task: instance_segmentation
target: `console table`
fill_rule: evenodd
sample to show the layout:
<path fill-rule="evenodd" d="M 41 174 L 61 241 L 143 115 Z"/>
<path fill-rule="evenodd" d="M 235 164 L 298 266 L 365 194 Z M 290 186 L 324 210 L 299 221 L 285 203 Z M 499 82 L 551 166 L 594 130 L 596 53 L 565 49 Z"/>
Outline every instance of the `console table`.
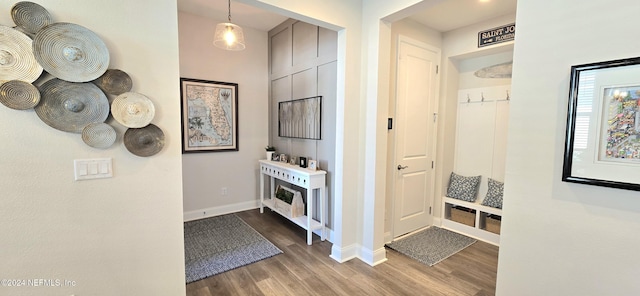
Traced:
<path fill-rule="evenodd" d="M 262 214 L 265 206 L 281 214 L 279 210 L 275 208 L 274 204 L 275 194 L 275 180 L 278 179 L 305 189 L 307 198 L 306 207 L 306 215 L 291 218 L 283 215 L 299 226 L 307 230 L 307 244 L 312 245 L 312 234 L 314 230 L 320 230 L 322 240 L 324 241 L 326 236 L 325 232 L 326 198 L 326 171 L 318 170 L 312 170 L 281 162 L 266 160 L 259 160 L 260 168 L 260 195 L 261 199 L 260 208 Z M 313 219 L 314 189 L 319 191 L 318 197 L 320 200 L 320 221 Z M 270 177 L 270 187 L 269 185 L 270 198 L 265 199 L 264 189 L 265 187 L 264 180 L 266 176 Z"/>

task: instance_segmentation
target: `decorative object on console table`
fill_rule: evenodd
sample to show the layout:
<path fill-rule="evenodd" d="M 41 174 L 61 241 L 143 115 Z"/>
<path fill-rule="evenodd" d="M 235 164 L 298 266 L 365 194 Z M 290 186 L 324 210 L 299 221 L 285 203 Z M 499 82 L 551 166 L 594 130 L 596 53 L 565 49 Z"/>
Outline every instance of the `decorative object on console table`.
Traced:
<path fill-rule="evenodd" d="M 266 153 L 266 158 L 267 160 L 271 160 L 272 159 L 272 155 L 276 152 L 275 147 L 271 146 L 267 146 L 265 147 Z"/>
<path fill-rule="evenodd" d="M 194 152 L 207 152 L 238 151 L 238 84 L 185 78 L 180 78 L 182 117 L 182 133 L 183 153 Z"/>
<path fill-rule="evenodd" d="M 571 66 L 570 88 L 562 181 L 632 190 L 640 190 L 640 107 L 640 57 Z"/>
<path fill-rule="evenodd" d="M 308 168 L 311 170 L 315 170 L 313 171 L 317 170 L 317 160 L 309 160 L 308 163 Z"/>
<path fill-rule="evenodd" d="M 287 163 L 288 163 L 288 158 L 287 154 L 282 153 L 281 155 L 280 153 L 280 162 Z"/>
<path fill-rule="evenodd" d="M 289 163 L 291 165 L 297 165 L 297 158 L 294 156 L 290 156 Z"/>
<path fill-rule="evenodd" d="M 304 215 L 304 203 L 300 192 L 284 186 L 278 184 L 275 194 L 274 206 L 277 211 L 287 217 L 292 218 L 299 217 Z"/>
<path fill-rule="evenodd" d="M 299 157 L 299 162 L 300 162 L 299 166 L 303 168 L 306 168 L 307 166 L 307 158 L 305 157 Z"/>

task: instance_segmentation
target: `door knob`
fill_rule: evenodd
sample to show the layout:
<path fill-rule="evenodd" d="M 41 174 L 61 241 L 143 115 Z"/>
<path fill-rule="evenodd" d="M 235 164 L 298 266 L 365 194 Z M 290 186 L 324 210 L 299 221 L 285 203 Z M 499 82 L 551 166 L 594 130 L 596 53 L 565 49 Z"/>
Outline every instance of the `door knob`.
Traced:
<path fill-rule="evenodd" d="M 408 166 L 404 166 L 398 165 L 397 168 L 398 170 L 402 170 L 408 168 Z"/>

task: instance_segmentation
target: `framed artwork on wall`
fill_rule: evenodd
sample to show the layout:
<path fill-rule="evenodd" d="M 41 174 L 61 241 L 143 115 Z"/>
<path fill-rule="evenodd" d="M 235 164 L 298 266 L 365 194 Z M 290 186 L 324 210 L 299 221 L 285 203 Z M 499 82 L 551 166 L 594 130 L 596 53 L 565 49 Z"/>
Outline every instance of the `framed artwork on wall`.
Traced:
<path fill-rule="evenodd" d="M 279 102 L 278 115 L 278 136 L 290 138 L 310 139 L 321 140 L 321 120 L 322 96 L 317 96 L 308 98 L 288 101 Z"/>
<path fill-rule="evenodd" d="M 182 153 L 199 152 L 209 152 L 238 151 L 238 84 L 234 83 L 211 81 L 186 78 L 180 78 L 182 121 Z"/>
<path fill-rule="evenodd" d="M 571 71 L 570 89 L 562 181 L 633 190 L 640 190 L 640 57 L 572 66 Z"/>

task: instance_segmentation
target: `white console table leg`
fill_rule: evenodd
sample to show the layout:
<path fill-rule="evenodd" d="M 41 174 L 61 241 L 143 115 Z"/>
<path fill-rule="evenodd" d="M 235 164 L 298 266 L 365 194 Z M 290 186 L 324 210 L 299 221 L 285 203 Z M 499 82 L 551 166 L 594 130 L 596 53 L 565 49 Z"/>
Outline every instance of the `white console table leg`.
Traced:
<path fill-rule="evenodd" d="M 312 189 L 308 189 L 306 190 L 307 194 L 307 226 L 308 224 L 307 231 L 307 243 L 308 245 L 312 245 L 312 236 L 313 232 L 312 227 L 313 205 L 313 191 Z"/>
<path fill-rule="evenodd" d="M 326 215 L 327 211 L 326 207 L 327 203 L 326 191 L 326 187 L 322 187 L 319 189 L 320 207 L 320 213 L 321 217 L 320 218 L 321 226 L 322 226 L 320 230 L 321 232 L 321 239 L 323 242 L 326 238 Z"/>
<path fill-rule="evenodd" d="M 263 213 L 264 211 L 263 207 L 264 199 L 264 177 L 265 177 L 262 171 L 261 171 L 259 175 L 260 177 L 260 204 L 259 209 L 260 207 L 260 213 Z"/>

